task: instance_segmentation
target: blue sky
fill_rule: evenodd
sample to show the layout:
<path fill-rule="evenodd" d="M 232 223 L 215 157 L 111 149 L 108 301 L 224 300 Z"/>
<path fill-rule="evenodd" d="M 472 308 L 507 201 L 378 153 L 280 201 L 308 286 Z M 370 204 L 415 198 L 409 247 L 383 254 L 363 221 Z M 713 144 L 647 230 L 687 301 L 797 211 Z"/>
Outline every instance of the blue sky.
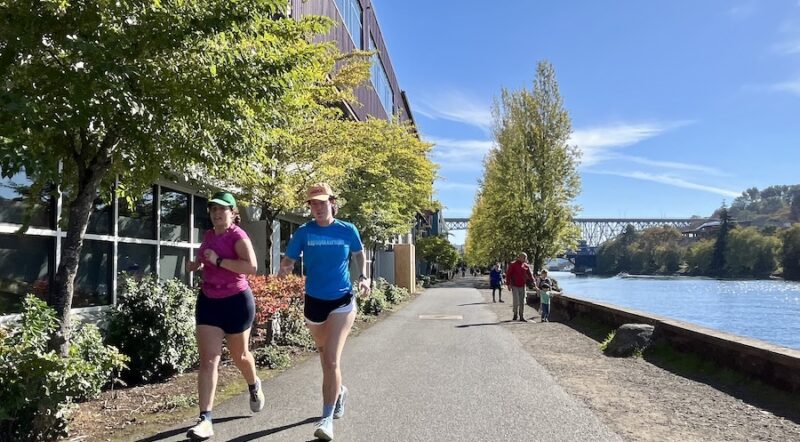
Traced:
<path fill-rule="evenodd" d="M 573 122 L 572 142 L 584 152 L 581 165 L 582 191 L 577 200 L 581 217 L 680 217 L 711 214 L 724 200 L 730 202 L 746 188 L 800 182 L 800 0 L 613 1 L 509 1 L 496 3 L 472 1 L 372 0 L 402 89 L 407 92 L 422 138 L 435 144 L 432 159 L 441 166 L 435 186 L 437 197 L 445 206 L 445 218 L 467 217 L 470 213 L 485 153 L 492 147 L 490 107 L 502 88 L 530 88 L 537 62 L 545 59 L 554 65 L 564 103 Z M 463 243 L 463 231 L 451 237 L 452 243 Z"/>

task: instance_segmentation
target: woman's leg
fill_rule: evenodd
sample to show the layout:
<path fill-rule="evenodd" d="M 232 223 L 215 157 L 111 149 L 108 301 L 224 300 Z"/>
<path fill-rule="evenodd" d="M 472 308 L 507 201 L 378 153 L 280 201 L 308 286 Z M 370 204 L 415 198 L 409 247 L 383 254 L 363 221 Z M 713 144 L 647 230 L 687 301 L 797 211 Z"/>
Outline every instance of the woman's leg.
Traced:
<path fill-rule="evenodd" d="M 221 357 L 222 345 L 223 339 L 225 335 L 222 329 L 213 326 L 203 325 L 198 325 L 196 331 L 196 337 L 198 345 L 199 357 L 198 385 L 199 407 L 201 412 L 212 410 L 218 373 L 218 365 Z"/>
<path fill-rule="evenodd" d="M 255 363 L 253 356 L 248 347 L 250 333 L 251 329 L 249 328 L 243 332 L 238 334 L 226 335 L 226 337 L 232 360 L 242 374 L 249 385 L 255 385 L 257 378 Z"/>
<path fill-rule="evenodd" d="M 323 372 L 323 405 L 333 405 L 337 398 L 341 385 L 340 358 L 346 339 L 355 319 L 356 313 L 355 310 L 347 313 L 331 313 L 323 324 L 307 324 L 320 353 L 320 360 Z"/>

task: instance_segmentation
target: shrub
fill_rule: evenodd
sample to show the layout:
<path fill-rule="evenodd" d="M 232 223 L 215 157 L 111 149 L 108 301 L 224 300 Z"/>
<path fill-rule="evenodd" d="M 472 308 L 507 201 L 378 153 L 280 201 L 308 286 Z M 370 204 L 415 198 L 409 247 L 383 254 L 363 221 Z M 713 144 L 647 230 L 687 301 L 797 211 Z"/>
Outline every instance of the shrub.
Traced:
<path fill-rule="evenodd" d="M 393 304 L 398 304 L 409 298 L 409 294 L 407 289 L 403 288 L 393 285 L 389 285 L 384 292 L 385 298 L 388 303 Z"/>
<path fill-rule="evenodd" d="M 19 326 L 8 334 L 0 337 L 0 402 L 0 440 L 54 440 L 68 435 L 68 425 L 71 419 L 75 401 L 94 398 L 98 395 L 102 387 L 112 381 L 115 372 L 123 368 L 127 358 L 114 347 L 103 345 L 100 333 L 96 326 L 89 324 L 76 326 L 67 357 L 62 358 L 53 351 L 47 351 L 47 344 L 59 328 L 54 310 L 33 295 L 28 295 L 24 301 L 23 312 Z"/>
<path fill-rule="evenodd" d="M 161 380 L 182 372 L 193 366 L 197 360 L 197 349 L 195 335 L 194 307 L 196 302 L 196 295 L 194 290 L 177 280 L 160 280 L 153 274 L 138 281 L 128 276 L 121 278 L 118 303 L 112 313 L 109 325 L 108 341 L 132 358 L 128 369 L 123 374 L 126 380 L 137 383 Z"/>
<path fill-rule="evenodd" d="M 248 281 L 254 296 L 256 307 L 256 324 L 263 325 L 273 317 L 276 313 L 286 311 L 292 303 L 296 303 L 303 299 L 305 278 L 295 275 L 288 275 L 284 277 L 279 277 L 276 275 L 248 275 Z"/>
<path fill-rule="evenodd" d="M 294 300 L 291 305 L 280 314 L 281 320 L 281 329 L 275 339 L 276 344 L 280 345 L 297 347 L 312 350 L 316 348 L 313 338 L 305 324 L 305 321 L 302 310 L 299 305 L 299 300 Z"/>
<path fill-rule="evenodd" d="M 380 314 L 384 310 L 386 303 L 384 292 L 376 287 L 367 298 L 358 297 L 357 300 L 358 307 L 360 312 L 365 315 L 376 316 Z"/>
<path fill-rule="evenodd" d="M 252 351 L 256 364 L 261 367 L 265 367 L 271 369 L 284 369 L 289 367 L 291 363 L 291 358 L 288 351 L 285 347 L 271 346 L 265 346 Z"/>

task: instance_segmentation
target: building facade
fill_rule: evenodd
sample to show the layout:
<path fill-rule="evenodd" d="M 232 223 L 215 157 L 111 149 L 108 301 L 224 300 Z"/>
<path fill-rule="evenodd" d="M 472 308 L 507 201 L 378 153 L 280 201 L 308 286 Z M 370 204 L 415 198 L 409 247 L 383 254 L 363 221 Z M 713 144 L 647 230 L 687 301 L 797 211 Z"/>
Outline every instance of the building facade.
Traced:
<path fill-rule="evenodd" d="M 154 273 L 165 279 L 177 278 L 189 284 L 195 283 L 193 275 L 185 271 L 185 262 L 194 256 L 206 229 L 212 227 L 207 212 L 207 195 L 190 184 L 165 178 L 154 184 L 132 210 L 116 199 L 107 205 L 98 198 L 95 202 L 86 234 L 75 284 L 73 307 L 78 315 L 102 310 L 116 302 L 117 282 L 121 274 L 141 275 Z M 60 257 L 61 243 L 66 236 L 63 201 L 69 196 L 56 194 L 30 195 L 31 183 L 23 172 L 0 181 L 0 321 L 10 318 L 21 311 L 21 301 L 27 293 L 45 294 L 53 281 Z M 355 119 L 380 118 L 414 122 L 405 94 L 399 87 L 371 0 L 327 0 L 315 1 L 289 0 L 290 15 L 297 19 L 310 15 L 325 15 L 337 24 L 325 38 L 335 40 L 342 53 L 357 49 L 374 50 L 371 83 L 356 89 L 356 95 L 361 105 L 341 103 L 349 117 Z M 274 271 L 294 230 L 306 220 L 301 214 L 283 216 L 273 226 L 272 249 L 267 251 L 266 226 L 253 211 L 243 210 L 242 227 L 249 233 L 255 248 L 261 274 L 271 270 L 264 267 L 266 254 L 270 253 Z M 26 216 L 30 216 L 27 231 L 19 233 Z M 26 208 L 31 201 L 35 201 L 33 210 L 26 214 Z"/>

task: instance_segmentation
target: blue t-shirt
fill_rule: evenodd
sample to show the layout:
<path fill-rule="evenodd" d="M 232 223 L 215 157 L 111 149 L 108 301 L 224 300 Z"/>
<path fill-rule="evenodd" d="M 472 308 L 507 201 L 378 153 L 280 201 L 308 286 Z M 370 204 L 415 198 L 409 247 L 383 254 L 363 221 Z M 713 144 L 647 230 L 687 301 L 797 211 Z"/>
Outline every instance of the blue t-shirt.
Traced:
<path fill-rule="evenodd" d="M 333 223 L 326 227 L 321 227 L 313 220 L 306 223 L 297 229 L 289 241 L 286 252 L 287 257 L 294 260 L 299 260 L 302 254 L 306 271 L 305 289 L 307 294 L 315 298 L 326 300 L 338 299 L 352 291 L 349 268 L 349 258 L 351 253 L 362 251 L 363 247 L 358 231 L 353 224 L 335 219 Z"/>

